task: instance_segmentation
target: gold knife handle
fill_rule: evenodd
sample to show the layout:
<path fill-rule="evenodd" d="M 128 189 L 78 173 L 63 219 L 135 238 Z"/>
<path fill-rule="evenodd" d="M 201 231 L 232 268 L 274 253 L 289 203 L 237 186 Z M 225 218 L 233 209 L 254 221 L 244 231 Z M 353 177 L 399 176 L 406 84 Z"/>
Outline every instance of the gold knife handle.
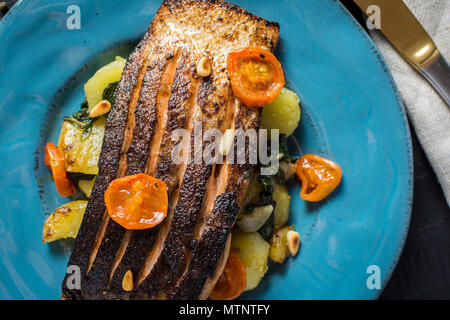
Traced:
<path fill-rule="evenodd" d="M 380 30 L 407 61 L 420 71 L 435 62 L 439 55 L 439 51 L 433 41 L 402 0 L 354 0 L 366 15 L 369 15 L 367 8 L 376 4 L 380 9 Z"/>
<path fill-rule="evenodd" d="M 379 10 L 377 10 L 380 15 L 380 20 L 378 26 L 380 30 L 405 59 L 427 78 L 442 97 L 449 107 L 450 105 L 450 67 L 441 54 L 433 41 L 402 0 L 353 0 L 367 16 L 373 12 L 368 10 L 369 7 L 378 6 Z"/>
<path fill-rule="evenodd" d="M 421 70 L 421 72 L 433 85 L 443 98 L 449 107 L 450 105 L 450 68 L 448 64 L 444 58 L 440 54 L 437 59 L 427 67 Z"/>

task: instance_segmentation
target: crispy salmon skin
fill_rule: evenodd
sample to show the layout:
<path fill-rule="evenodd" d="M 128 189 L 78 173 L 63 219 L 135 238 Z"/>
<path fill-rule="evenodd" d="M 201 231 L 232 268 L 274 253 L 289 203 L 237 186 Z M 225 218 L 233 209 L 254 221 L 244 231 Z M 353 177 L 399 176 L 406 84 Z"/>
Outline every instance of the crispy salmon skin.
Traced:
<path fill-rule="evenodd" d="M 216 129 L 223 133 L 228 129 L 258 130 L 261 118 L 261 108 L 249 108 L 241 104 L 233 94 L 226 69 L 226 57 L 230 51 L 246 47 L 253 47 L 273 51 L 278 40 L 279 25 L 261 18 L 225 1 L 201 0 L 168 0 L 163 2 L 143 38 L 129 56 L 115 94 L 115 101 L 107 120 L 99 165 L 99 172 L 68 265 L 81 274 L 80 286 L 74 285 L 69 271 L 62 283 L 62 296 L 66 299 L 203 299 L 207 297 L 223 268 L 228 254 L 231 230 L 236 220 L 238 210 L 246 193 L 254 165 L 250 163 L 247 150 L 244 164 L 195 162 L 193 141 L 197 125 L 203 130 Z M 164 181 L 168 187 L 169 205 L 166 219 L 158 226 L 145 230 L 126 230 L 109 218 L 104 203 L 104 193 L 111 181 L 119 177 L 145 172 Z M 178 142 L 172 136 L 179 128 L 189 133 L 190 138 L 185 140 L 185 148 L 191 155 L 190 160 L 179 163 L 172 160 L 171 155 Z M 196 66 L 204 56 L 210 64 L 211 72 L 200 77 Z M 203 152 L 208 146 L 208 141 L 201 146 Z M 123 284 L 125 273 L 130 284 Z"/>

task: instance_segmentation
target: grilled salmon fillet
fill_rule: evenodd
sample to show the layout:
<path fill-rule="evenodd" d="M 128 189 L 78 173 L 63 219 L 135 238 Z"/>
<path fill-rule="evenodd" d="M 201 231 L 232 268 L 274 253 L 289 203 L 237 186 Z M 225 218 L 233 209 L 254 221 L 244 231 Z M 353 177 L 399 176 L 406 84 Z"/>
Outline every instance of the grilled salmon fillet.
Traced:
<path fill-rule="evenodd" d="M 237 212 L 245 196 L 254 165 L 250 163 L 247 147 L 244 164 L 194 162 L 194 152 L 204 151 L 215 139 L 207 140 L 199 148 L 193 143 L 196 133 L 195 127 L 200 124 L 203 130 L 218 129 L 223 133 L 226 129 L 258 130 L 262 113 L 261 108 L 249 108 L 241 104 L 233 94 L 226 68 L 226 57 L 230 51 L 246 47 L 273 50 L 278 40 L 279 24 L 265 20 L 225 1 L 201 0 L 166 0 L 162 4 L 143 38 L 129 56 L 115 94 L 115 102 L 108 116 L 99 164 L 99 172 L 68 264 L 79 268 L 81 276 L 81 288 L 70 284 L 70 273 L 66 275 L 62 285 L 62 297 L 66 299 L 206 299 L 223 269 L 228 254 L 231 230 L 236 220 Z M 153 176 L 167 183 L 169 202 L 167 217 L 159 226 L 145 230 L 126 230 L 109 218 L 104 202 L 104 193 L 113 179 L 142 172 Z M 177 129 L 183 129 L 191 135 L 184 146 L 192 159 L 178 163 L 173 162 L 171 154 L 178 142 L 171 138 Z M 211 61 L 211 74 L 201 78 L 196 71 L 198 62 L 205 56 Z M 126 272 L 132 275 L 132 290 L 125 291 L 122 283 Z"/>

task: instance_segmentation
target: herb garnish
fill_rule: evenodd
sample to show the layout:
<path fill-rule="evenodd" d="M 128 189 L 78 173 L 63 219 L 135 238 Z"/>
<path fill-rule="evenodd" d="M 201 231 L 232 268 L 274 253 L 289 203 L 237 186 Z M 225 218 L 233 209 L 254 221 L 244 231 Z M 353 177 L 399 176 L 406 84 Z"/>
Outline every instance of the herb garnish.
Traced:
<path fill-rule="evenodd" d="M 274 189 L 274 182 L 271 176 L 264 175 L 260 175 L 256 178 L 262 187 L 263 190 L 260 192 L 259 196 L 259 200 L 255 203 L 251 204 L 247 206 L 245 212 L 251 213 L 256 207 L 266 206 L 267 205 L 272 205 L 274 208 L 276 204 L 275 200 L 274 202 L 272 196 Z"/>
<path fill-rule="evenodd" d="M 288 149 L 287 138 L 285 134 L 280 134 L 279 137 L 279 153 L 283 155 L 283 157 L 279 160 L 283 160 L 289 162 L 295 162 L 300 158 L 297 156 L 291 156 Z"/>
<path fill-rule="evenodd" d="M 103 91 L 102 95 L 102 99 L 104 100 L 108 100 L 111 104 L 112 106 L 114 103 L 115 98 L 114 100 L 115 91 L 117 87 L 118 83 L 118 81 L 113 81 L 107 85 Z"/>
<path fill-rule="evenodd" d="M 83 131 L 82 134 L 83 136 L 82 141 L 86 140 L 89 136 L 91 132 L 93 123 L 95 119 L 96 118 L 93 118 L 89 117 L 88 106 L 87 102 L 85 100 L 81 105 L 80 110 L 75 112 L 72 116 L 65 116 L 63 119 L 68 122 L 72 124 L 75 127 Z"/>
<path fill-rule="evenodd" d="M 274 225 L 275 219 L 274 211 L 272 211 L 272 212 L 267 220 L 264 224 L 258 231 L 261 235 L 266 241 L 269 241 L 274 229 Z"/>
<path fill-rule="evenodd" d="M 72 116 L 65 116 L 64 121 L 70 122 L 73 126 L 83 131 L 83 137 L 82 141 L 86 140 L 89 136 L 91 132 L 93 123 L 96 118 L 91 118 L 88 111 L 89 107 L 87 101 L 85 101 L 80 105 L 80 110 L 75 112 Z M 107 85 L 103 91 L 102 96 L 102 100 L 108 100 L 112 105 L 114 102 L 114 95 L 119 81 L 113 81 Z"/>
<path fill-rule="evenodd" d="M 252 212 L 255 208 L 268 205 L 272 205 L 274 209 L 268 219 L 265 223 L 258 231 L 267 242 L 270 238 L 274 229 L 274 220 L 275 218 L 274 213 L 276 205 L 276 201 L 273 200 L 274 184 L 275 183 L 283 186 L 286 182 L 284 176 L 284 172 L 280 169 L 273 175 L 260 175 L 256 178 L 262 187 L 262 190 L 259 195 L 259 200 L 255 203 L 251 204 L 247 206 L 245 212 Z M 298 157 L 291 156 L 289 152 L 287 142 L 287 137 L 283 134 L 279 134 L 279 152 L 282 156 L 280 160 L 289 162 L 293 162 L 297 161 Z M 268 154 L 271 153 L 269 145 L 268 147 Z"/>
<path fill-rule="evenodd" d="M 88 109 L 88 105 L 86 101 L 84 101 L 81 105 L 81 106 L 80 110 L 76 112 L 71 116 L 65 116 L 63 120 L 69 122 L 77 128 L 82 130 L 85 131 L 89 129 L 92 125 L 94 118 L 90 118 L 89 115 Z"/>

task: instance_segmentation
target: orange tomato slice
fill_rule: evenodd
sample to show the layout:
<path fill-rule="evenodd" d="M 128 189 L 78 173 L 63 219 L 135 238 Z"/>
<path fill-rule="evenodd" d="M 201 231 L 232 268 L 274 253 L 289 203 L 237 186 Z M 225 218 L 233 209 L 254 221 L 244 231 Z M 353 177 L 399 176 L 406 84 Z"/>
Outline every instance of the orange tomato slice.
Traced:
<path fill-rule="evenodd" d="M 76 188 L 74 184 L 70 178 L 66 174 L 64 158 L 54 144 L 49 142 L 46 145 L 44 149 L 44 161 L 48 168 L 52 171 L 52 175 L 58 192 L 62 197 L 70 196 L 76 193 Z"/>
<path fill-rule="evenodd" d="M 276 58 L 271 52 L 265 50 L 254 48 L 244 48 L 229 53 L 227 59 L 227 69 L 230 79 L 233 91 L 237 98 L 244 104 L 249 107 L 262 107 L 274 101 L 283 87 L 285 83 L 283 72 L 280 62 Z"/>
<path fill-rule="evenodd" d="M 234 254 L 229 254 L 225 267 L 214 288 L 209 297 L 214 300 L 231 300 L 237 298 L 244 290 L 246 286 L 246 270 L 244 265 L 240 259 Z"/>
<path fill-rule="evenodd" d="M 335 163 L 329 160 L 319 156 L 310 154 L 306 154 L 299 159 L 296 164 L 296 172 L 297 178 L 301 180 L 302 184 L 300 194 L 301 198 L 307 201 L 315 202 L 320 201 L 327 197 L 340 183 L 342 176 L 341 168 Z"/>
<path fill-rule="evenodd" d="M 127 176 L 113 180 L 108 187 L 104 196 L 106 206 L 109 216 L 116 222 L 126 229 L 146 229 L 154 227 L 163 221 L 167 214 L 168 202 L 167 186 L 164 182 L 153 177 L 143 173 Z"/>

